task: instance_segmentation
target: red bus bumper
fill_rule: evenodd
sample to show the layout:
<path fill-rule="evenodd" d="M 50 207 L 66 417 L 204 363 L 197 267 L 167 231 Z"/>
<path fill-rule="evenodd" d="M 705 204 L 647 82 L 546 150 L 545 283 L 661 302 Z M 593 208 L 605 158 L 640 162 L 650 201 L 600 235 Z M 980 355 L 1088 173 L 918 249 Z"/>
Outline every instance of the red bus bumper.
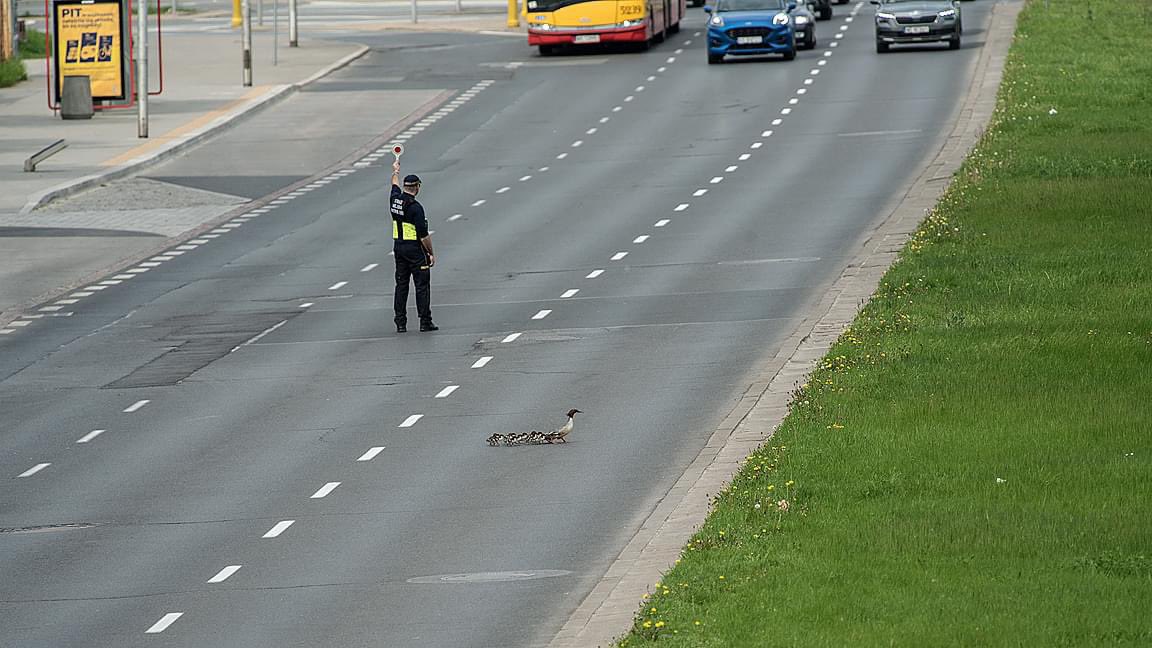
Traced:
<path fill-rule="evenodd" d="M 529 29 L 528 34 L 528 42 L 529 46 L 548 45 L 560 45 L 577 44 L 574 37 L 595 34 L 600 37 L 598 43 L 627 42 L 644 42 L 648 39 L 646 25 L 619 29 L 610 29 L 602 31 L 576 31 L 572 32 L 560 31 L 552 31 L 540 32 Z M 597 44 L 595 43 L 577 43 L 581 44 Z"/>

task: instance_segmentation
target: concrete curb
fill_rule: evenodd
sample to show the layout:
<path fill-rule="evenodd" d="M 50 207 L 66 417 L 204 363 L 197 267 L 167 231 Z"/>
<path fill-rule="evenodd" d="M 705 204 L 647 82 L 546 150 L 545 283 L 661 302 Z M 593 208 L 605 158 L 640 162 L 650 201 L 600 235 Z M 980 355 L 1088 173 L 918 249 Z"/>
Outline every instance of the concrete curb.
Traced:
<path fill-rule="evenodd" d="M 175 139 L 160 148 L 105 171 L 81 177 L 31 196 L 19 213 L 26 214 L 51 201 L 78 193 L 98 185 L 135 174 L 147 167 L 171 158 L 217 134 L 222 130 L 238 123 L 244 118 L 268 107 L 321 78 L 349 64 L 371 50 L 367 45 L 360 45 L 359 49 L 340 59 L 300 82 L 277 86 L 251 102 L 236 108 L 202 127 Z"/>
<path fill-rule="evenodd" d="M 782 345 L 780 351 L 763 366 L 742 397 L 679 480 L 670 489 L 596 585 L 548 645 L 552 648 L 586 648 L 590 646 L 609 646 L 630 629 L 643 595 L 673 566 L 682 549 L 710 513 L 709 495 L 719 493 L 738 471 L 746 457 L 770 437 L 784 419 L 796 385 L 804 381 L 844 330 L 851 324 L 930 209 L 934 207 L 973 146 L 978 142 L 995 110 L 997 95 L 1022 0 L 1009 0 L 996 5 L 989 16 L 988 37 L 979 57 L 970 67 L 973 76 L 963 102 L 952 118 L 953 130 L 942 140 L 913 182 L 896 197 L 879 224 L 864 236 L 852 261 L 822 297 L 808 309 L 806 318 Z"/>

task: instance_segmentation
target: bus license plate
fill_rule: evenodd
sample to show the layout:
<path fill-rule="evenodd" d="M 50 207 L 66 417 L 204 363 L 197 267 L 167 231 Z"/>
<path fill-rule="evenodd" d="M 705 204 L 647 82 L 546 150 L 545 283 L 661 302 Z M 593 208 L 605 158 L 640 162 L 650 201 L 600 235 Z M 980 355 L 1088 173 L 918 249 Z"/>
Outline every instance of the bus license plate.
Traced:
<path fill-rule="evenodd" d="M 763 36 L 737 36 L 737 44 L 761 44 L 763 41 Z"/>
<path fill-rule="evenodd" d="M 905 33 L 910 34 L 916 34 L 927 33 L 931 30 L 929 26 L 910 26 L 905 28 Z"/>
<path fill-rule="evenodd" d="M 574 36 L 574 43 L 600 43 L 600 34 L 586 34 L 584 35 L 578 35 Z"/>

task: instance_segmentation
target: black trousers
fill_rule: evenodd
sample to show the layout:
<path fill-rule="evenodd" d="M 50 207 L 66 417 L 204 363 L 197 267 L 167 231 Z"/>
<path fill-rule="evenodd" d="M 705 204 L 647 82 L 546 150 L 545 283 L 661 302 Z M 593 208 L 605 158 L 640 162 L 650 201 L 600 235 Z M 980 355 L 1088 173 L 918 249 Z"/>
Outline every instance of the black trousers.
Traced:
<path fill-rule="evenodd" d="M 395 272 L 396 283 L 394 302 L 395 324 L 407 324 L 407 307 L 410 279 L 415 285 L 415 299 L 420 322 L 425 325 L 432 322 L 430 307 L 430 272 L 423 249 L 413 250 L 395 249 L 396 274 Z"/>

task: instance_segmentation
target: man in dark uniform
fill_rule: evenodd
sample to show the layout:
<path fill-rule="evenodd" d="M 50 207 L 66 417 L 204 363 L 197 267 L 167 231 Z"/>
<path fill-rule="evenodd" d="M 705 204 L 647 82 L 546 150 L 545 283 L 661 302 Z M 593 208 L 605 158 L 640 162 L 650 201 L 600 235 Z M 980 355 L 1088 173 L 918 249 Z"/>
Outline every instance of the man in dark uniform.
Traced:
<path fill-rule="evenodd" d="M 400 166 L 397 158 L 393 166 L 390 208 L 392 218 L 396 275 L 396 285 L 394 301 L 395 323 L 399 333 L 406 332 L 409 279 L 415 284 L 415 298 L 420 321 L 420 331 L 435 331 L 439 328 L 432 322 L 430 307 L 430 268 L 436 263 L 423 206 L 415 199 L 422 185 L 418 176 L 411 174 L 405 176 L 402 189 L 399 180 Z"/>

